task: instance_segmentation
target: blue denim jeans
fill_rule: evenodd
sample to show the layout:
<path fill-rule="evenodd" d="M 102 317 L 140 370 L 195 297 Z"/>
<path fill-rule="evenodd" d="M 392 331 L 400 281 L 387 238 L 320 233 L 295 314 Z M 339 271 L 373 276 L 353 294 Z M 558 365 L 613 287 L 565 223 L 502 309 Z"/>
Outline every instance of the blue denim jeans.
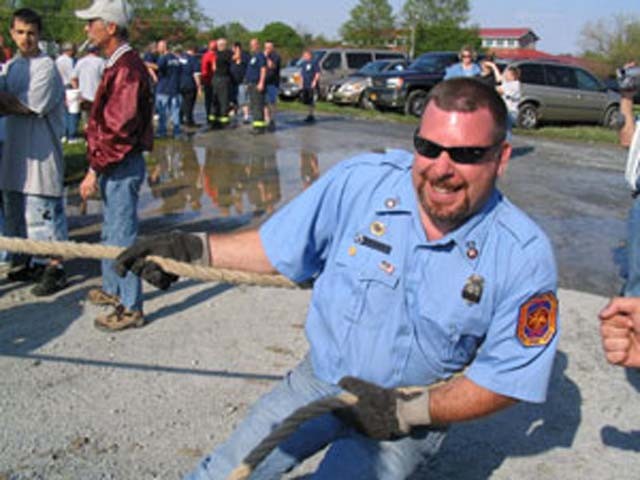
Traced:
<path fill-rule="evenodd" d="M 5 219 L 4 232 L 6 236 L 24 238 L 43 241 L 64 241 L 68 239 L 68 230 L 64 207 L 63 197 L 55 197 L 26 194 L 15 191 L 4 191 L 3 196 Z M 11 255 L 12 263 L 21 264 L 28 262 L 28 256 L 22 255 Z"/>
<path fill-rule="evenodd" d="M 182 96 L 179 94 L 174 95 L 156 94 L 156 111 L 158 114 L 158 119 L 157 136 L 167 136 L 167 122 L 169 118 L 171 120 L 173 131 L 172 129 L 173 136 L 177 136 L 181 133 L 180 118 L 180 113 L 182 101 Z"/>
<path fill-rule="evenodd" d="M 640 195 L 634 199 L 633 204 L 629 212 L 628 219 L 627 254 L 627 277 L 624 289 L 624 296 L 629 297 L 640 297 Z"/>
<path fill-rule="evenodd" d="M 137 210 L 140 188 L 145 176 L 145 163 L 142 153 L 128 155 L 122 162 L 115 165 L 108 173 L 100 175 L 99 181 L 103 203 L 103 225 L 101 239 L 104 244 L 123 247 L 128 247 L 135 242 L 138 231 L 138 219 Z M 114 260 L 102 260 L 102 272 L 103 290 L 110 294 L 119 296 L 122 304 L 129 310 L 142 311 L 142 287 L 140 278 L 130 272 L 123 278 L 119 277 L 113 269 Z"/>
<path fill-rule="evenodd" d="M 302 424 L 291 437 L 280 444 L 256 469 L 249 478 L 253 480 L 280 479 L 282 475 L 315 453 L 331 444 L 320 465 L 311 478 L 324 480 L 345 479 L 397 480 L 406 478 L 438 451 L 446 434 L 442 429 L 419 429 L 412 436 L 393 441 L 376 441 L 360 435 L 331 414 L 326 414 Z M 307 357 L 270 392 L 260 398 L 229 439 L 201 461 L 196 470 L 187 476 L 185 480 L 226 479 L 232 470 L 238 466 L 246 455 L 286 417 L 299 408 L 322 397 L 335 395 L 341 392 L 340 388 L 321 381 L 313 373 L 311 362 Z"/>
<path fill-rule="evenodd" d="M 65 135 L 69 140 L 74 139 L 78 137 L 78 126 L 80 118 L 80 113 L 71 113 L 65 108 Z"/>
<path fill-rule="evenodd" d="M 0 236 L 5 235 L 4 220 L 5 215 L 4 212 L 4 205 L 2 192 L 0 192 Z M 0 263 L 4 263 L 9 261 L 9 252 L 0 249 Z"/>

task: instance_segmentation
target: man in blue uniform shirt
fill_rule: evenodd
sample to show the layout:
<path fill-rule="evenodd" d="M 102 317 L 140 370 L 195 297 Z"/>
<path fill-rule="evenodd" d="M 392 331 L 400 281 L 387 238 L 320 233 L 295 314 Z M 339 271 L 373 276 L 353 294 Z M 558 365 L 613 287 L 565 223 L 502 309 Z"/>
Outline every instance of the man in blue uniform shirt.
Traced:
<path fill-rule="evenodd" d="M 194 263 L 259 272 L 280 272 L 295 281 L 315 280 L 305 328 L 311 349 L 307 357 L 269 393 L 262 397 L 228 440 L 205 458 L 189 478 L 225 478 L 252 448 L 294 410 L 317 399 L 347 390 L 359 395 L 358 405 L 308 421 L 269 455 L 251 478 L 277 478 L 312 454 L 330 445 L 313 478 L 405 479 L 437 453 L 449 424 L 486 416 L 520 401 L 544 402 L 557 342 L 556 268 L 550 243 L 538 226 L 497 191 L 495 181 L 505 172 L 511 151 L 506 136 L 506 107 L 495 90 L 472 79 L 461 78 L 443 82 L 432 90 L 414 141 L 415 154 L 399 151 L 363 155 L 338 164 L 287 205 L 281 208 L 258 230 L 222 235 L 177 233 L 145 239 L 121 254 L 117 267 L 122 275 L 129 269 L 163 289 L 176 279 L 143 257 L 153 253 Z M 394 388 L 419 385 L 410 396 L 400 393 Z"/>

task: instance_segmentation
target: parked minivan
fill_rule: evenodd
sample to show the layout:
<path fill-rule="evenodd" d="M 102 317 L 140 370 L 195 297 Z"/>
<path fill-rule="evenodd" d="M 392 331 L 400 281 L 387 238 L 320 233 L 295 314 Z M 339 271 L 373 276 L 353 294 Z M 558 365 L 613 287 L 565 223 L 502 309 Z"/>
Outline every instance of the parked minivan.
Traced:
<path fill-rule="evenodd" d="M 620 99 L 619 94 L 607 88 L 604 83 L 584 68 L 554 61 L 532 60 L 519 60 L 509 64 L 519 68 L 522 93 L 519 106 L 518 125 L 523 128 L 535 128 L 542 122 L 562 122 L 597 123 L 607 126 L 614 126 L 618 115 Z"/>
<path fill-rule="evenodd" d="M 390 50 L 343 48 L 312 49 L 312 61 L 318 63 L 321 72 L 319 88 L 320 98 L 325 98 L 329 87 L 334 81 L 347 77 L 355 72 L 371 61 L 385 59 L 405 59 L 406 57 L 403 53 Z M 284 98 L 295 98 L 299 95 L 302 85 L 301 71 L 299 65 L 282 69 L 280 75 L 280 95 Z"/>

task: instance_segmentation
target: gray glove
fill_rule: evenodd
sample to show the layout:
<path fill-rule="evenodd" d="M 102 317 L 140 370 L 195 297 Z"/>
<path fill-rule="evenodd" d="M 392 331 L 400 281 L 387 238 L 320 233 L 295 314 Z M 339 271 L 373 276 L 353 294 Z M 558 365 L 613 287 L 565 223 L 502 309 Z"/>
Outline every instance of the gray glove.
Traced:
<path fill-rule="evenodd" d="M 429 392 L 426 386 L 409 389 L 387 389 L 354 377 L 345 377 L 338 382 L 342 388 L 358 396 L 358 401 L 355 405 L 338 410 L 334 413 L 346 423 L 352 426 L 361 433 L 376 440 L 389 440 L 406 436 L 410 433 L 412 427 L 430 425 L 431 421 L 429 409 Z"/>
<path fill-rule="evenodd" d="M 155 235 L 141 238 L 119 255 L 116 260 L 114 266 L 116 273 L 122 277 L 129 271 L 137 275 L 158 288 L 165 290 L 174 282 L 178 280 L 177 276 L 164 271 L 156 263 L 146 260 L 146 256 L 153 255 L 174 259 L 183 262 L 206 266 L 210 266 L 210 255 L 208 243 L 208 234 L 204 233 L 192 234 L 177 231 L 173 231 L 168 233 Z"/>

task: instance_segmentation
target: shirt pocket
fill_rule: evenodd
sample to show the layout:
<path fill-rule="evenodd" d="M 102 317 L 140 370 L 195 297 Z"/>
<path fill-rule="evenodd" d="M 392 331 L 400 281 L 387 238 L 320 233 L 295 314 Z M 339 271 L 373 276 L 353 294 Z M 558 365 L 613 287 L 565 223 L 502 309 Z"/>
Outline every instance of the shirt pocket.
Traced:
<path fill-rule="evenodd" d="M 352 242 L 345 242 L 335 259 L 336 267 L 343 285 L 335 285 L 343 291 L 340 295 L 343 305 L 344 318 L 349 322 L 372 328 L 377 327 L 391 316 L 395 315 L 394 309 L 402 303 L 398 293 L 398 288 L 400 281 L 400 267 L 391 256 Z"/>
<path fill-rule="evenodd" d="M 428 301 L 420 302 L 420 316 L 417 328 L 418 335 L 429 336 L 428 344 L 437 349 L 440 360 L 447 369 L 458 370 L 462 369 L 472 361 L 483 342 L 488 327 L 489 317 L 485 307 L 486 302 L 474 303 L 469 303 L 462 299 L 461 293 L 454 292 L 454 297 L 443 290 L 439 293 L 434 293 Z"/>

